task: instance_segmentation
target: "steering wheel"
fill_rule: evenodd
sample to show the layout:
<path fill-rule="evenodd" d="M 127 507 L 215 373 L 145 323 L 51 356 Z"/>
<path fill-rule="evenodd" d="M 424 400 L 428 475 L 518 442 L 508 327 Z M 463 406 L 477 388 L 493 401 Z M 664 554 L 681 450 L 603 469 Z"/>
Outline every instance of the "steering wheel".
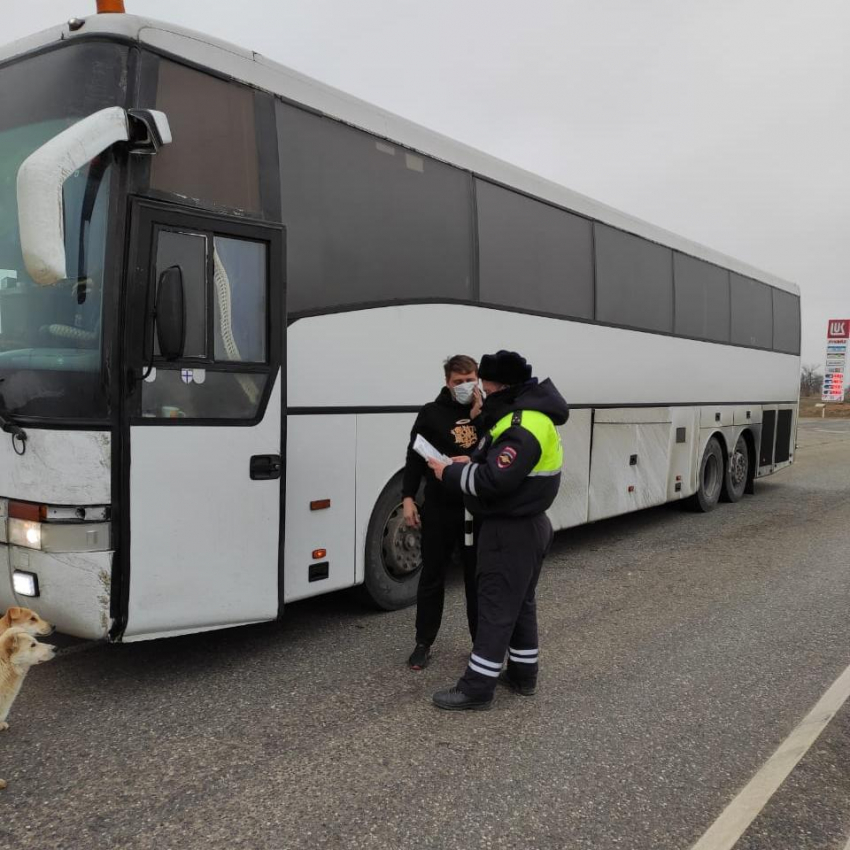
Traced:
<path fill-rule="evenodd" d="M 95 342 L 100 338 L 101 315 L 99 310 L 93 329 L 89 330 L 61 323 L 54 323 L 41 326 L 40 331 L 41 333 L 54 338 L 79 343 L 88 343 Z M 76 300 L 78 305 L 84 303 L 87 297 L 96 291 L 98 286 L 90 277 L 80 280 L 70 282 L 69 292 Z"/>

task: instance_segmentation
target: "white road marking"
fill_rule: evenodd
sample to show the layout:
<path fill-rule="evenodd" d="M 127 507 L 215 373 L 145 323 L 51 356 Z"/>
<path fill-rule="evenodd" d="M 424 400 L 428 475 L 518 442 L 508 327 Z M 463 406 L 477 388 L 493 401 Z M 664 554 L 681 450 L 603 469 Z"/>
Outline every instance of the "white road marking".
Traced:
<path fill-rule="evenodd" d="M 845 844 L 844 850 L 850 850 L 850 839 L 849 837 L 846 846 Z"/>
<path fill-rule="evenodd" d="M 850 667 L 847 667 L 809 713 L 728 806 L 702 837 L 692 846 L 691 850 L 731 850 L 749 826 L 848 698 L 850 694 Z M 850 841 L 844 849 L 850 850 Z"/>

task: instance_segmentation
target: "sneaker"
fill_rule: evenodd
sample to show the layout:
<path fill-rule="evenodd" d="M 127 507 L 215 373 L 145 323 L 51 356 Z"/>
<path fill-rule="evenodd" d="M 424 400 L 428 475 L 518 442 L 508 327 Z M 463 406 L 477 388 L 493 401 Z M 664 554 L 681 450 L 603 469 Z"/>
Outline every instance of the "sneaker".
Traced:
<path fill-rule="evenodd" d="M 429 663 L 431 655 L 429 645 L 421 643 L 417 643 L 414 650 L 408 660 L 408 665 L 410 669 L 417 671 L 424 669 Z"/>
<path fill-rule="evenodd" d="M 467 710 L 489 710 L 492 706 L 493 698 L 476 698 L 467 695 L 455 687 L 435 692 L 432 698 L 434 704 L 439 708 L 446 710 L 458 711 Z"/>
<path fill-rule="evenodd" d="M 524 696 L 533 696 L 536 692 L 536 681 L 530 680 L 525 681 L 513 677 L 507 670 L 503 670 L 498 677 L 498 681 L 509 688 L 515 693 Z"/>

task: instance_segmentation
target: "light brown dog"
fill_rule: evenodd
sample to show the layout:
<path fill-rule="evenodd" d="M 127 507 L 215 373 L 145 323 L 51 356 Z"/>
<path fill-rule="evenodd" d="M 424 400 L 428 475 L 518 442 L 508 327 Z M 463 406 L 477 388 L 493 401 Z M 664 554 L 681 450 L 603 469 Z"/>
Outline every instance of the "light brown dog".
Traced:
<path fill-rule="evenodd" d="M 21 627 L 29 634 L 35 636 L 45 636 L 51 634 L 55 628 L 29 608 L 19 607 L 10 607 L 0 620 L 0 636 L 11 627 Z"/>
<path fill-rule="evenodd" d="M 26 675 L 32 666 L 51 660 L 55 653 L 55 646 L 40 643 L 22 627 L 12 627 L 0 635 L 0 731 L 8 729 L 10 725 L 5 721 L 20 690 Z M 6 782 L 0 779 L 0 788 L 6 788 Z"/>

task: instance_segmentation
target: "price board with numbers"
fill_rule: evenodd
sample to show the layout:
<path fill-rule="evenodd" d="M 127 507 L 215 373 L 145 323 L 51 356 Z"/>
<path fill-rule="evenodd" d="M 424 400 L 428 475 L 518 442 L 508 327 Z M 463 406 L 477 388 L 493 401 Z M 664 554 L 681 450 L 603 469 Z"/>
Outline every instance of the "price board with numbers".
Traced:
<path fill-rule="evenodd" d="M 845 394 L 844 390 L 845 384 L 847 349 L 850 336 L 850 319 L 831 319 L 828 323 L 827 346 L 826 361 L 822 394 L 822 402 L 843 402 Z"/>

